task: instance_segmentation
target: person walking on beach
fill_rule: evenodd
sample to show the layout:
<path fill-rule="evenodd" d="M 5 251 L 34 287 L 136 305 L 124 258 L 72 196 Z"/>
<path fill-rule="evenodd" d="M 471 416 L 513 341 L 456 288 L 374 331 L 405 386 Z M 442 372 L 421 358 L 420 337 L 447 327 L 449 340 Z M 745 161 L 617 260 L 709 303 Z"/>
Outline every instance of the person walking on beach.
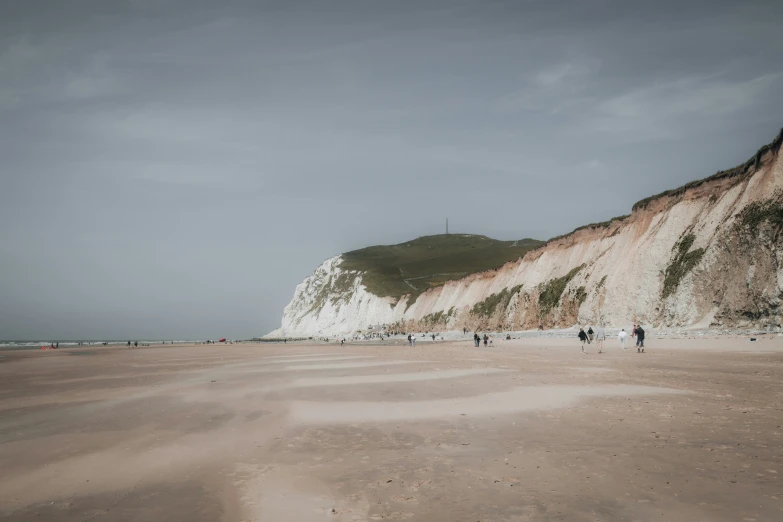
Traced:
<path fill-rule="evenodd" d="M 135 341 L 134 343 L 134 347 L 138 347 L 138 341 Z"/>
<path fill-rule="evenodd" d="M 623 328 L 619 334 L 618 333 L 618 338 L 621 344 L 621 345 L 623 352 L 626 348 L 625 347 L 625 341 L 627 337 L 627 333 Z"/>
<path fill-rule="evenodd" d="M 587 332 L 588 340 L 588 344 L 592 344 L 591 343 L 593 340 L 594 336 L 594 332 L 591 326 L 588 330 Z"/>
<path fill-rule="evenodd" d="M 583 328 L 580 328 L 580 330 L 578 336 L 581 342 L 581 350 L 582 354 L 586 354 L 585 347 L 585 343 L 587 342 L 588 338 L 588 337 Z"/>
<path fill-rule="evenodd" d="M 410 335 L 409 333 L 407 338 L 409 342 L 410 347 L 411 346 L 413 346 L 412 337 L 411 333 Z"/>
<path fill-rule="evenodd" d="M 642 352 L 640 353 L 644 353 L 644 344 L 645 332 L 640 324 L 636 329 L 637 339 L 636 345 L 637 347 L 637 353 Z"/>
<path fill-rule="evenodd" d="M 602 353 L 603 344 L 606 338 L 605 330 L 603 326 L 598 326 L 595 333 L 595 338 L 597 343 L 598 349 L 598 354 Z"/>
<path fill-rule="evenodd" d="M 493 344 L 493 337 L 491 334 L 489 337 L 489 345 L 492 346 Z"/>
<path fill-rule="evenodd" d="M 488 343 L 488 335 L 485 333 L 483 337 L 484 346 L 486 347 Z"/>
<path fill-rule="evenodd" d="M 411 344 L 414 348 L 416 345 L 416 339 L 415 335 L 412 335 L 411 340 Z"/>
<path fill-rule="evenodd" d="M 474 345 L 475 347 L 479 347 L 480 342 L 479 339 L 479 335 L 474 330 Z"/>

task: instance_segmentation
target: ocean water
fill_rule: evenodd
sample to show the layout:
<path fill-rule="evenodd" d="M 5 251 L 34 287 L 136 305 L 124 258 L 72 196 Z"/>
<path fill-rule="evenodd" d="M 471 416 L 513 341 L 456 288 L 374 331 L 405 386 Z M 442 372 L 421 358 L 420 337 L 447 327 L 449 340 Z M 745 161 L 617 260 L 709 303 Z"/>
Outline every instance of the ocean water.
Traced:
<path fill-rule="evenodd" d="M 107 346 L 123 346 L 127 344 L 128 339 L 120 341 L 116 340 L 105 340 L 75 341 L 71 340 L 61 341 L 42 340 L 38 341 L 21 340 L 9 341 L 0 340 L 0 351 L 18 350 L 39 349 L 43 346 L 48 346 L 59 343 L 60 349 L 78 346 L 82 342 L 81 346 L 103 346 L 103 343 L 107 343 Z M 167 344 L 176 343 L 174 344 L 201 342 L 197 340 L 138 340 L 139 345 L 161 344 L 164 342 Z M 132 344 L 136 340 L 131 340 Z"/>

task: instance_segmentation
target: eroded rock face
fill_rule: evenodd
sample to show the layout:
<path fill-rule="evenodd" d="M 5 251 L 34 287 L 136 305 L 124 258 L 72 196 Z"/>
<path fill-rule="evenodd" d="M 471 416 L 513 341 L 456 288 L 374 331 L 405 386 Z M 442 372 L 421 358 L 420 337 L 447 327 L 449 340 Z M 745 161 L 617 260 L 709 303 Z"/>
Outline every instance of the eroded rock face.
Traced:
<path fill-rule="evenodd" d="M 398 313 L 392 299 L 379 297 L 369 293 L 362 284 L 362 275 L 358 272 L 340 269 L 341 257 L 337 256 L 327 260 L 310 276 L 297 286 L 292 301 L 285 307 L 281 328 L 269 333 L 267 337 L 294 337 L 327 336 L 348 333 L 373 325 L 393 323 L 402 317 L 402 309 Z"/>
<path fill-rule="evenodd" d="M 340 256 L 325 261 L 316 272 L 297 287 L 293 300 L 285 309 L 281 328 L 269 336 L 342 335 L 380 325 L 394 325 L 402 330 L 499 329 L 551 328 L 603 322 L 607 325 L 637 323 L 670 326 L 778 327 L 782 322 L 780 306 L 783 290 L 783 159 L 779 153 L 783 133 L 742 167 L 635 205 L 632 215 L 603 224 L 586 227 L 555 240 L 498 270 L 474 274 L 427 291 L 408 306 L 405 296 L 398 302 L 370 294 L 362 284 L 362 273 L 340 270 Z"/>

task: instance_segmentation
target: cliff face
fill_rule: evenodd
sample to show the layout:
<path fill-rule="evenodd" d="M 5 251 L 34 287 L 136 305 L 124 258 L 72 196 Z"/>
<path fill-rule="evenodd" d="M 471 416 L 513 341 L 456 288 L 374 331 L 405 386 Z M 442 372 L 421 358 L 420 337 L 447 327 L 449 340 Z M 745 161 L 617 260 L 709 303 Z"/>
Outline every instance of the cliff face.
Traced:
<path fill-rule="evenodd" d="M 402 317 L 402 310 L 398 310 L 401 303 L 395 307 L 392 299 L 379 297 L 368 292 L 362 282 L 362 273 L 355 271 L 348 271 L 340 268 L 342 257 L 337 256 L 327 260 L 310 276 L 297 286 L 292 300 L 284 310 L 281 328 L 270 333 L 267 337 L 301 337 L 349 333 L 375 325 L 389 324 Z"/>
<path fill-rule="evenodd" d="M 282 327 L 269 336 L 342 335 L 383 324 L 407 330 L 488 329 L 521 329 L 565 327 L 580 323 L 623 325 L 638 322 L 660 326 L 781 326 L 783 287 L 783 159 L 779 153 L 783 132 L 742 166 L 637 203 L 631 215 L 601 224 L 588 226 L 556 239 L 497 270 L 473 274 L 426 291 L 409 304 L 407 295 L 398 300 L 374 296 L 362 285 L 362 272 L 341 270 L 339 256 L 327 261 L 297 288 L 293 299 L 284 311 Z"/>

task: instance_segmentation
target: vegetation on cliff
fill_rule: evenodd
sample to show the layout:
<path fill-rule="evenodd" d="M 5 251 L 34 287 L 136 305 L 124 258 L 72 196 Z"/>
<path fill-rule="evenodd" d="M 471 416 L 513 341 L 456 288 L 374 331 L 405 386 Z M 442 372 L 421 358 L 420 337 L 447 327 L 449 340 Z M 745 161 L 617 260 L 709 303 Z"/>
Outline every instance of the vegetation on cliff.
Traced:
<path fill-rule="evenodd" d="M 456 234 L 426 236 L 396 245 L 372 246 L 344 254 L 340 269 L 363 271 L 362 281 L 370 293 L 383 297 L 399 298 L 407 293 L 412 295 L 411 302 L 428 289 L 442 285 L 448 281 L 465 277 L 471 274 L 499 268 L 506 263 L 523 257 L 527 252 L 544 244 L 544 242 L 532 239 L 524 239 L 516 241 L 501 241 L 478 235 Z"/>
<path fill-rule="evenodd" d="M 761 226 L 766 223 L 770 225 L 776 233 L 783 231 L 783 204 L 779 201 L 772 199 L 768 200 L 753 202 L 748 205 L 742 210 L 738 216 L 738 224 L 740 228 L 745 228 L 747 232 L 754 232 Z"/>
<path fill-rule="evenodd" d="M 515 296 L 524 285 L 517 285 L 511 288 L 505 288 L 498 293 L 494 293 L 474 305 L 471 310 L 472 314 L 483 317 L 491 317 L 498 309 L 502 310 L 506 310 L 514 294 Z"/>
<path fill-rule="evenodd" d="M 581 226 L 568 233 L 553 237 L 546 242 L 547 245 L 551 243 L 565 238 L 583 230 L 608 229 L 614 225 L 619 225 L 621 222 L 630 217 L 630 215 L 620 215 L 612 218 L 606 221 L 597 223 L 593 223 Z"/>
<path fill-rule="evenodd" d="M 559 305 L 562 296 L 568 284 L 585 265 L 583 264 L 574 268 L 564 276 L 549 281 L 544 284 L 540 293 L 538 301 L 540 310 L 542 314 L 546 314 L 554 308 Z"/>
<path fill-rule="evenodd" d="M 447 311 L 439 311 L 423 316 L 420 322 L 431 327 L 443 324 L 442 325 L 446 326 L 448 324 L 448 320 L 456 314 L 456 311 L 454 305 Z"/>
<path fill-rule="evenodd" d="M 676 254 L 665 271 L 662 295 L 664 300 L 675 292 L 684 276 L 690 272 L 701 260 L 706 250 L 702 248 L 690 251 L 695 239 L 694 234 L 686 234 L 673 248 Z"/>

